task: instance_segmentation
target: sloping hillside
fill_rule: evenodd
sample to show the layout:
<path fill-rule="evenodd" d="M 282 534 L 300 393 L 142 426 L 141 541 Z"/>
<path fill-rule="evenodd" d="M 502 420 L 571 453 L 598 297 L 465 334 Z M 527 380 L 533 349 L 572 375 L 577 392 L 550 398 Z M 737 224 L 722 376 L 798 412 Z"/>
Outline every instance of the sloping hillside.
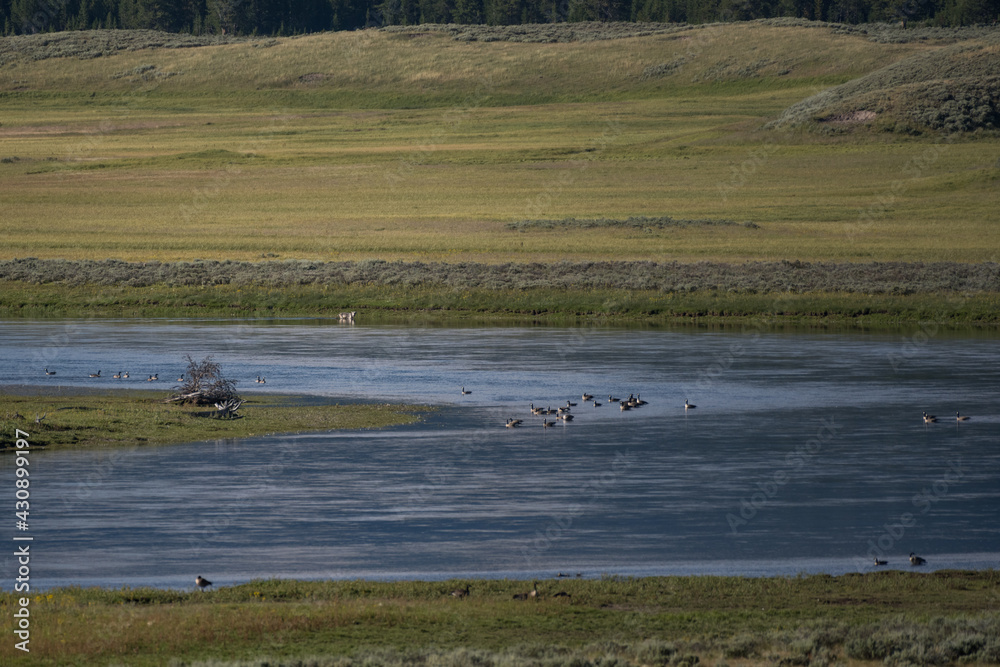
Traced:
<path fill-rule="evenodd" d="M 901 132 L 966 132 L 1000 129 L 1000 31 L 988 37 L 964 41 L 913 55 L 846 83 L 820 92 L 787 109 L 770 127 L 785 127 L 808 123 L 817 123 L 843 127 L 863 124 Z"/>

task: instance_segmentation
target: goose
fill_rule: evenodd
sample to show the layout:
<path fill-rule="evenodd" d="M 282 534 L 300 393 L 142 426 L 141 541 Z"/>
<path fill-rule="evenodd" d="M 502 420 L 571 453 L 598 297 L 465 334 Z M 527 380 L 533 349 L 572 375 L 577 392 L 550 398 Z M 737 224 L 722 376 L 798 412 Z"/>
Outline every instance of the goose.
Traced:
<path fill-rule="evenodd" d="M 158 374 L 151 374 L 146 380 L 150 382 L 159 380 L 158 379 Z"/>
<path fill-rule="evenodd" d="M 466 391 L 464 387 L 464 385 L 461 390 L 461 394 L 464 395 L 472 394 L 471 393 L 471 391 Z"/>
<path fill-rule="evenodd" d="M 620 410 L 622 411 L 626 411 L 631 409 L 631 406 L 626 402 L 621 402 L 620 405 Z"/>
<path fill-rule="evenodd" d="M 116 379 L 120 379 L 122 374 L 120 370 L 118 373 L 113 375 L 113 378 Z"/>
<path fill-rule="evenodd" d="M 925 564 L 926 560 L 919 556 L 915 555 L 912 551 L 909 556 L 909 559 L 912 565 L 916 566 Z"/>
<path fill-rule="evenodd" d="M 571 408 L 567 406 L 568 407 L 559 407 L 557 410 L 557 414 L 561 414 L 559 415 L 565 414 L 571 412 Z"/>
<path fill-rule="evenodd" d="M 594 408 L 599 407 L 603 404 L 595 400 L 593 403 Z"/>
<path fill-rule="evenodd" d="M 541 415 L 545 413 L 545 408 L 535 408 L 531 402 L 530 406 L 530 410 L 532 414 L 537 415 Z"/>
<path fill-rule="evenodd" d="M 45 375 L 50 376 L 56 375 L 56 371 L 49 371 L 46 366 L 46 368 L 44 370 Z"/>
<path fill-rule="evenodd" d="M 685 410 L 692 409 L 696 408 L 698 406 L 689 403 L 689 402 L 686 398 L 684 406 Z"/>
<path fill-rule="evenodd" d="M 509 418 L 506 423 L 506 428 L 513 428 L 519 426 L 523 421 L 519 419 Z"/>
<path fill-rule="evenodd" d="M 184 382 L 184 376 L 182 375 L 177 378 L 177 382 Z"/>
<path fill-rule="evenodd" d="M 593 395 L 592 395 L 585 393 L 582 396 L 582 400 L 585 401 L 589 401 L 593 399 Z"/>
<path fill-rule="evenodd" d="M 570 598 L 571 596 L 572 595 L 565 591 L 558 591 L 552 595 L 553 598 L 557 598 L 562 597 Z"/>
<path fill-rule="evenodd" d="M 260 379 L 260 384 L 266 384 L 266 378 L 262 376 Z"/>
<path fill-rule="evenodd" d="M 932 423 L 937 422 L 937 420 L 936 416 L 930 415 L 925 412 L 923 412 L 923 419 L 924 423 Z"/>
<path fill-rule="evenodd" d="M 530 592 L 514 594 L 512 599 L 519 600 L 526 600 L 530 598 L 538 598 L 537 582 L 533 582 L 533 588 Z"/>
<path fill-rule="evenodd" d="M 644 405 L 648 404 L 648 402 L 640 398 L 640 394 L 636 394 L 636 403 L 639 405 Z"/>
<path fill-rule="evenodd" d="M 470 589 L 468 585 L 461 589 L 456 589 L 451 592 L 450 596 L 457 598 L 464 598 L 470 596 Z"/>
<path fill-rule="evenodd" d="M 211 582 L 204 578 L 199 575 L 196 578 L 195 582 L 199 589 L 204 590 L 209 587 L 213 585 Z"/>
<path fill-rule="evenodd" d="M 556 421 L 555 420 L 551 421 L 546 421 L 548 420 L 543 419 L 542 424 L 544 428 L 547 428 L 555 425 Z"/>
<path fill-rule="evenodd" d="M 567 402 L 566 407 L 568 408 L 577 406 L 577 403 L 570 402 L 568 399 Z"/>
<path fill-rule="evenodd" d="M 574 415 L 568 413 L 564 413 L 559 415 L 556 417 L 561 420 L 565 423 L 566 422 L 572 421 L 574 419 Z"/>
<path fill-rule="evenodd" d="M 123 379 L 127 379 L 129 377 L 129 373 L 127 371 L 123 373 L 122 377 Z"/>
<path fill-rule="evenodd" d="M 956 412 L 956 421 L 966 421 L 970 419 L 970 417 L 968 416 L 963 416 L 958 412 Z"/>
<path fill-rule="evenodd" d="M 620 399 L 611 395 L 609 395 L 608 400 L 608 402 L 618 402 L 621 400 Z"/>
<path fill-rule="evenodd" d="M 95 374 L 89 374 L 89 377 L 92 378 L 97 378 L 101 377 L 101 372 L 100 370 Z"/>
<path fill-rule="evenodd" d="M 874 565 L 877 566 L 887 565 L 887 560 L 881 560 L 876 557 L 874 559 Z"/>

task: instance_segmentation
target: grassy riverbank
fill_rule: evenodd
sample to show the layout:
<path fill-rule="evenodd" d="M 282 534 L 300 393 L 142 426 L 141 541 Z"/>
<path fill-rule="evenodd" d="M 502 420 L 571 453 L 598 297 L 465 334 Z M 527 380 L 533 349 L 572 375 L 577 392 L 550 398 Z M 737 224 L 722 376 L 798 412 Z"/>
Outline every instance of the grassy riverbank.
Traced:
<path fill-rule="evenodd" d="M 0 318 L 73 317 L 77 318 L 182 317 L 263 318 L 294 317 L 336 317 L 339 311 L 358 310 L 358 323 L 458 321 L 462 319 L 489 322 L 566 324 L 715 322 L 724 321 L 766 328 L 774 324 L 801 323 L 837 326 L 888 327 L 928 321 L 940 326 L 995 326 L 1000 324 L 1000 292 L 966 293 L 879 294 L 842 292 L 804 292 L 744 293 L 713 290 L 664 293 L 658 290 L 554 287 L 488 289 L 425 285 L 412 286 L 363 284 L 268 286 L 243 285 L 177 286 L 156 285 L 137 287 L 0 282 Z"/>
<path fill-rule="evenodd" d="M 0 645 L 0 658 L 22 665 L 177 664 L 231 665 L 317 665 L 675 665 L 980 664 L 1000 664 L 1000 579 L 996 572 L 882 572 L 859 575 L 776 578 L 699 577 L 540 581 L 537 599 L 514 600 L 513 595 L 531 590 L 531 583 L 505 580 L 426 582 L 316 581 L 268 580 L 205 592 L 144 589 L 59 589 L 30 595 L 31 654 L 20 654 L 9 640 Z M 11 638 L 17 593 L 0 594 L 0 632 Z M 459 600 L 448 593 L 468 584 L 471 595 Z"/>
<path fill-rule="evenodd" d="M 31 445 L 52 448 L 81 448 L 152 445 L 259 436 L 268 434 L 341 429 L 377 428 L 414 422 L 425 408 L 391 404 L 333 404 L 316 400 L 304 401 L 299 396 L 255 395 L 246 399 L 239 419 L 214 419 L 216 410 L 209 406 L 186 406 L 163 403 L 169 392 L 141 391 L 24 395 L 0 394 L 0 427 L 4 434 L 13 434 L 15 428 L 29 433 Z M 12 443 L 5 438 L 0 444 L 0 449 L 12 447 Z M 37 416 L 44 416 L 40 423 L 34 422 Z"/>

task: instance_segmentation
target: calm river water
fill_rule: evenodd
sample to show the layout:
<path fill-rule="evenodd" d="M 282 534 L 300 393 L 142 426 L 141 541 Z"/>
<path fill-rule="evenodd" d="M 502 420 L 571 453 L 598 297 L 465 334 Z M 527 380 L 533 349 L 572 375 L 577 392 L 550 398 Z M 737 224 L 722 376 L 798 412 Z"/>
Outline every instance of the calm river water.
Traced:
<path fill-rule="evenodd" d="M 875 555 L 908 570 L 910 551 L 928 559 L 924 569 L 1000 567 L 1000 336 L 951 336 L 918 328 L 891 334 L 718 331 L 700 329 L 499 327 L 449 328 L 344 325 L 327 321 L 244 322 L 130 321 L 14 322 L 0 323 L 0 384 L 40 387 L 48 391 L 153 386 L 144 379 L 157 372 L 163 389 L 184 370 L 183 355 L 214 356 L 244 392 L 304 393 L 341 399 L 415 402 L 442 406 L 418 425 L 375 431 L 352 431 L 109 451 L 37 452 L 31 455 L 32 581 L 37 588 L 70 585 L 190 587 L 198 573 L 222 585 L 258 578 L 417 578 L 712 574 L 771 575 L 871 571 Z M 563 406 L 572 401 L 574 421 L 545 429 L 528 406 Z M 0 479 L 9 499 L 14 492 L 12 456 L 0 457 Z M 607 398 L 638 394 L 649 404 L 624 412 Z M 12 587 L 15 560 L 3 557 L 4 587 Z M 525 420 L 519 429 L 503 427 L 509 416 Z M 580 400 L 585 391 L 598 397 L 600 408 Z M 925 409 L 941 420 L 928 426 L 920 416 Z M 128 382 L 110 378 L 128 369 Z M 956 410 L 973 418 L 958 424 Z"/>

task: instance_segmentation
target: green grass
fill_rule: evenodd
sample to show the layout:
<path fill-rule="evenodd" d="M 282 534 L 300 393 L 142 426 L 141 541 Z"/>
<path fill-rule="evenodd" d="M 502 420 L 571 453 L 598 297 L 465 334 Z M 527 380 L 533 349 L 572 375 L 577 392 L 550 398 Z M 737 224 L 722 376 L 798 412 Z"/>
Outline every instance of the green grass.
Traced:
<path fill-rule="evenodd" d="M 991 158 L 1000 140 L 993 136 L 957 137 L 939 146 L 933 136 L 915 138 L 869 131 L 824 135 L 801 128 L 777 131 L 759 129 L 785 109 L 820 90 L 857 79 L 892 63 L 947 47 L 932 42 L 884 43 L 823 28 L 754 23 L 710 26 L 641 37 L 553 44 L 459 41 L 443 30 L 414 37 L 404 32 L 358 31 L 271 40 L 266 49 L 249 42 L 181 48 L 114 50 L 99 58 L 14 59 L 1 71 L 0 182 L 2 257 L 151 260 L 280 259 L 518 262 L 572 260 L 727 261 L 798 259 L 864 262 L 896 260 L 982 262 L 996 259 L 1000 229 L 991 222 L 1000 170 Z M 564 229 L 527 236 L 507 225 L 521 220 L 624 219 L 632 217 L 748 221 L 761 227 L 750 234 L 731 228 Z M 682 59 L 668 74 L 654 74 Z"/>
<path fill-rule="evenodd" d="M 32 395 L 0 394 L 0 423 L 4 434 L 13 434 L 15 428 L 29 433 L 31 446 L 55 449 L 158 445 L 233 438 L 242 438 L 280 433 L 385 427 L 415 422 L 428 408 L 385 404 L 332 404 L 328 402 L 304 401 L 296 397 L 266 395 L 249 397 L 240 409 L 241 419 L 215 419 L 212 406 L 187 406 L 163 401 L 172 394 L 167 391 L 122 391 L 89 394 L 80 393 Z M 13 441 L 5 438 L 0 444 L 0 451 L 13 448 Z M 35 421 L 38 416 L 44 417 L 39 424 Z"/>
<path fill-rule="evenodd" d="M 50 665 L 126 663 L 133 665 L 162 664 L 169 660 L 202 661 L 256 660 L 250 664 L 295 664 L 312 656 L 313 664 L 597 664 L 597 660 L 617 658 L 622 665 L 677 664 L 696 655 L 702 664 L 806 664 L 892 660 L 942 664 L 961 660 L 979 664 L 1000 663 L 998 584 L 996 571 L 916 573 L 894 571 L 859 575 L 782 578 L 697 577 L 540 581 L 538 599 L 518 602 L 512 595 L 530 590 L 530 582 L 500 580 L 417 582 L 260 580 L 207 592 L 131 589 L 109 590 L 70 588 L 30 594 L 32 653 L 18 656 L 18 665 Z M 18 593 L 0 594 L 0 630 L 10 636 Z M 470 584 L 470 597 L 455 600 L 449 591 Z M 0 656 L 13 659 L 13 642 L 3 643 Z M 554 597 L 561 590 L 570 597 Z"/>

